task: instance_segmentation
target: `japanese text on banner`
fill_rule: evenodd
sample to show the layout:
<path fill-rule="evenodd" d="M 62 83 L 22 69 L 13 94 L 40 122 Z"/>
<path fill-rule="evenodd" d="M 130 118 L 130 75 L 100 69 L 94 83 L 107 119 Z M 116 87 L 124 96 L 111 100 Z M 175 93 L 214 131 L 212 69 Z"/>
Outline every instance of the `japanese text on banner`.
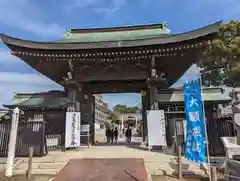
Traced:
<path fill-rule="evenodd" d="M 205 132 L 205 127 L 203 111 L 203 107 L 201 97 L 200 83 L 199 79 L 194 81 L 188 82 L 184 84 L 184 101 L 186 112 L 187 127 L 186 144 L 185 157 L 191 160 L 194 160 L 200 162 L 206 162 L 206 148 L 205 141 L 206 137 Z"/>

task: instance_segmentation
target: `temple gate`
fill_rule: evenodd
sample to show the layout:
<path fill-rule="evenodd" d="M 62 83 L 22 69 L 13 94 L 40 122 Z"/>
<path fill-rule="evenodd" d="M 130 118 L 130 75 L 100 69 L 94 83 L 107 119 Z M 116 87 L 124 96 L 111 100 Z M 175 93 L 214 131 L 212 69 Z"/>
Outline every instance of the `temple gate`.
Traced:
<path fill-rule="evenodd" d="M 221 22 L 218 22 L 190 32 L 179 34 L 170 34 L 165 23 L 158 24 L 118 27 L 104 28 L 80 29 L 69 29 L 60 40 L 50 42 L 41 42 L 25 40 L 12 37 L 2 34 L 0 37 L 6 46 L 8 46 L 12 54 L 16 56 L 41 73 L 64 87 L 67 92 L 70 101 L 69 106 L 69 110 L 74 111 L 80 111 L 82 124 L 90 124 L 91 141 L 94 142 L 94 99 L 93 94 L 114 93 L 142 93 L 142 99 L 143 139 L 145 142 L 147 135 L 147 131 L 146 110 L 154 109 L 158 109 L 158 90 L 167 88 L 177 81 L 193 63 L 197 62 L 205 48 L 211 45 L 211 41 L 215 36 Z"/>

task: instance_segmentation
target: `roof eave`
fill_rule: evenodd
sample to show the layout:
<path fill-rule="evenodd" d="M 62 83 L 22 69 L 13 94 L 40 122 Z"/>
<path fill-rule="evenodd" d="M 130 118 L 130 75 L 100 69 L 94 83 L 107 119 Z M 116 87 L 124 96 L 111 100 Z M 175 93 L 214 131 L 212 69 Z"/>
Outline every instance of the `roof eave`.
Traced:
<path fill-rule="evenodd" d="M 218 21 L 218 22 L 209 25 L 189 32 L 178 34 L 166 35 L 168 36 L 153 38 L 147 38 L 135 40 L 114 41 L 98 42 L 90 42 L 86 43 L 74 42 L 66 42 L 68 43 L 63 42 L 59 43 L 55 42 L 42 42 L 25 40 L 8 36 L 3 34 L 0 34 L 0 39 L 8 46 L 10 45 L 25 48 L 33 49 L 52 50 L 62 50 L 89 49 L 108 48 L 131 47 L 137 46 L 160 45 L 182 42 L 195 39 L 216 33 L 222 21 Z M 100 44 L 101 46 L 98 45 Z"/>
<path fill-rule="evenodd" d="M 46 106 L 33 106 L 19 105 L 2 105 L 7 108 L 12 109 L 17 107 L 21 109 L 65 109 L 68 107 L 66 106 L 57 106 L 53 107 L 49 106 L 50 107 Z"/>

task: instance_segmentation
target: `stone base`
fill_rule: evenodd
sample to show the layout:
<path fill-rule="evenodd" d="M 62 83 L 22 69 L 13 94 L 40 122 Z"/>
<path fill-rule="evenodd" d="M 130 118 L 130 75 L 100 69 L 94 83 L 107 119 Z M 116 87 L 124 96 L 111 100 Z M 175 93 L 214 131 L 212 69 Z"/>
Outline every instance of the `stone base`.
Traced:
<path fill-rule="evenodd" d="M 240 179 L 240 161 L 238 161 L 229 159 L 226 161 L 225 174 L 225 179 L 231 181 L 239 181 Z"/>
<path fill-rule="evenodd" d="M 240 155 L 233 155 L 233 160 L 240 161 Z"/>
<path fill-rule="evenodd" d="M 226 150 L 226 157 L 230 159 L 234 158 L 233 157 L 233 155 L 240 155 L 240 145 L 237 145 L 237 137 L 221 137 L 223 144 Z"/>
<path fill-rule="evenodd" d="M 81 141 L 80 141 L 82 145 L 88 145 L 88 137 L 86 136 L 81 136 Z M 89 139 L 89 143 L 91 143 L 90 140 L 90 136 Z"/>
<path fill-rule="evenodd" d="M 162 151 L 163 147 L 161 146 L 152 146 L 151 150 L 154 151 Z"/>

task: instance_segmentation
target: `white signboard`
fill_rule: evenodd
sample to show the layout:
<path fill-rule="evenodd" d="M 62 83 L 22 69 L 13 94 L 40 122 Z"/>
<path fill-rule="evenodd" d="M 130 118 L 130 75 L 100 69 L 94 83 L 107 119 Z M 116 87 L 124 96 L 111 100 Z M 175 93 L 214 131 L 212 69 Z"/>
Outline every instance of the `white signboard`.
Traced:
<path fill-rule="evenodd" d="M 166 146 L 166 136 L 165 125 L 165 121 L 164 110 L 149 110 L 147 116 L 147 122 L 148 134 L 148 138 L 149 146 Z"/>
<path fill-rule="evenodd" d="M 59 139 L 57 138 L 47 138 L 46 143 L 47 141 L 47 146 L 57 146 L 59 142 Z"/>
<path fill-rule="evenodd" d="M 81 132 L 89 132 L 90 131 L 90 127 L 87 123 L 86 125 L 81 125 Z"/>
<path fill-rule="evenodd" d="M 66 123 L 65 140 L 65 148 L 70 148 L 79 147 L 80 145 L 80 129 L 81 123 L 80 112 L 67 112 L 66 115 Z"/>

